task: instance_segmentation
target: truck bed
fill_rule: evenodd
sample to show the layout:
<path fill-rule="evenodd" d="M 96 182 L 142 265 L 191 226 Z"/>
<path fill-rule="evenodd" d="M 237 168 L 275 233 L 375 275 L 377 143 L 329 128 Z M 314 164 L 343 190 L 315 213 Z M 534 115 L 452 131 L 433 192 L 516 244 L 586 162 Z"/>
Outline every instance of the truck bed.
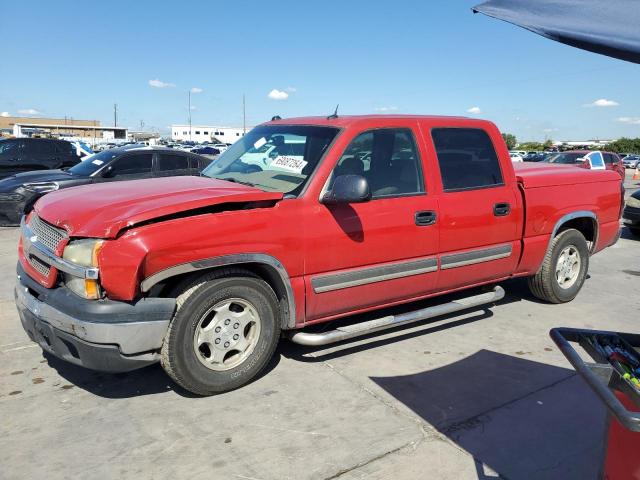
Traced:
<path fill-rule="evenodd" d="M 577 167 L 573 165 L 558 165 L 546 163 L 530 163 L 525 162 L 513 164 L 517 180 L 525 189 L 555 186 L 580 184 L 600 182 L 609 180 L 620 183 L 620 177 L 615 171 L 591 170 Z"/>

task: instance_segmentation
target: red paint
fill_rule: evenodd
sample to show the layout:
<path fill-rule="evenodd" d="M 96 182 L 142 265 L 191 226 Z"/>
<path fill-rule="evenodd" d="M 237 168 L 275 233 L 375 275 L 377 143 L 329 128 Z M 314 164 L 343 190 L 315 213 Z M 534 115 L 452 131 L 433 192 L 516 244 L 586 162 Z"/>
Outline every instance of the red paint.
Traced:
<path fill-rule="evenodd" d="M 282 198 L 282 193 L 265 192 L 248 186 L 202 177 L 185 176 L 138 180 L 115 184 L 107 183 L 81 186 L 71 189 L 62 190 L 51 196 L 47 195 L 37 202 L 34 209 L 41 218 L 55 218 L 55 225 L 65 229 L 75 236 L 102 238 L 114 238 L 122 229 L 148 220 L 189 210 L 216 205 L 223 203 L 271 200 L 278 200 Z"/>
<path fill-rule="evenodd" d="M 610 416 L 609 421 L 609 429 L 607 435 L 607 449 L 604 468 L 604 480 L 640 480 L 640 455 L 637 454 L 640 450 L 640 432 L 634 432 L 625 428 L 615 417 Z M 624 394 L 618 391 L 614 392 L 626 409 L 633 412 L 639 412 L 640 408 L 636 405 Z"/>
<path fill-rule="evenodd" d="M 600 226 L 597 250 L 606 247 L 616 238 L 620 201 L 620 176 L 606 171 L 592 171 L 566 166 L 530 164 L 518 165 L 515 171 L 497 127 L 488 121 L 454 117 L 400 116 L 358 116 L 333 119 L 307 118 L 280 120 L 277 124 L 331 125 L 343 129 L 299 198 L 283 199 L 281 193 L 267 193 L 255 188 L 206 178 L 176 177 L 78 187 L 48 194 L 36 206 L 36 211 L 45 221 L 65 227 L 71 236 L 109 238 L 99 254 L 100 282 L 111 299 L 131 300 L 140 295 L 140 281 L 164 269 L 187 262 L 237 253 L 263 253 L 278 259 L 287 270 L 295 297 L 297 325 L 325 321 L 357 312 L 393 305 L 512 277 L 530 275 L 539 269 L 556 222 L 564 215 L 581 209 L 596 213 Z M 413 130 L 422 164 L 426 194 L 383 199 L 340 207 L 320 204 L 320 194 L 339 157 L 352 139 L 365 130 L 386 127 L 407 128 Z M 501 164 L 504 186 L 460 192 L 444 192 L 430 131 L 434 127 L 463 127 L 484 129 L 492 139 Z M 440 258 L 445 255 L 511 244 L 512 254 L 507 258 L 316 294 L 310 281 L 317 275 L 354 270 L 427 257 Z M 437 224 L 416 227 L 413 214 L 423 210 L 437 211 Z M 222 210 L 212 214 L 204 211 L 151 223 L 154 219 L 209 206 Z M 226 205 L 238 202 L 264 202 L 259 208 L 224 211 Z M 511 213 L 499 218 L 492 213 L 495 203 L 510 203 Z M 37 279 L 37 274 L 27 268 L 28 273 Z"/>

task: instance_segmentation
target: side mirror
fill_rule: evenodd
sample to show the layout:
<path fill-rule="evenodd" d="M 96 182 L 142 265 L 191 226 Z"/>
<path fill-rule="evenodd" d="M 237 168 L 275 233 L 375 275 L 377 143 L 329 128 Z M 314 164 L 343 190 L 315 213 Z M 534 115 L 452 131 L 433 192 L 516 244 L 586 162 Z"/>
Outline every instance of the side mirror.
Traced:
<path fill-rule="evenodd" d="M 371 200 L 371 191 L 367 179 L 362 176 L 349 174 L 350 175 L 341 175 L 336 177 L 333 183 L 332 189 L 323 196 L 321 203 L 331 205 L 347 203 L 362 203 Z"/>
<path fill-rule="evenodd" d="M 104 178 L 109 178 L 113 176 L 113 167 L 110 165 L 109 165 L 102 171 L 101 176 Z"/>

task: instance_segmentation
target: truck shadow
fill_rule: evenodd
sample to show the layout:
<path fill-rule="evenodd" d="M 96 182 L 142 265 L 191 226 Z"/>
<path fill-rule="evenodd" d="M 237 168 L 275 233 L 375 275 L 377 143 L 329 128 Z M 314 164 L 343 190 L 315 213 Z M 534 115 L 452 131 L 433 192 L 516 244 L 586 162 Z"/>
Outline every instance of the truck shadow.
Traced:
<path fill-rule="evenodd" d="M 525 279 L 515 279 L 500 283 L 505 288 L 505 297 L 495 304 L 437 317 L 383 331 L 328 345 L 316 347 L 298 345 L 291 342 L 281 342 L 280 351 L 283 356 L 299 361 L 312 363 L 325 361 L 421 336 L 453 328 L 461 327 L 468 324 L 480 321 L 489 320 L 494 316 L 491 307 L 525 300 L 540 303 L 544 303 L 531 295 Z M 481 293 L 484 288 L 477 288 L 442 296 L 387 309 L 361 314 L 338 320 L 305 328 L 308 332 L 320 332 L 385 316 L 403 313 L 455 300 L 464 297 Z M 408 333 L 401 333 L 409 329 Z M 426 328 L 415 329 L 422 326 Z"/>
<path fill-rule="evenodd" d="M 141 369 L 125 373 L 111 374 L 89 370 L 69 363 L 47 353 L 43 351 L 43 356 L 47 361 L 48 365 L 56 370 L 58 374 L 74 386 L 82 389 L 100 397 L 112 399 L 118 399 L 149 395 L 172 391 L 183 397 L 190 398 L 204 398 L 187 391 L 172 381 L 159 364 L 155 364 Z M 266 375 L 276 367 L 281 359 L 280 355 L 277 351 L 267 366 L 254 381 Z"/>
<path fill-rule="evenodd" d="M 467 358 L 442 367 L 412 375 L 389 377 L 371 377 L 372 381 L 473 457 L 479 479 L 491 478 L 528 479 L 596 479 L 602 465 L 606 427 L 606 410 L 582 380 L 574 371 L 486 350 L 481 350 Z M 483 464 L 502 476 L 497 477 L 484 474 Z"/>

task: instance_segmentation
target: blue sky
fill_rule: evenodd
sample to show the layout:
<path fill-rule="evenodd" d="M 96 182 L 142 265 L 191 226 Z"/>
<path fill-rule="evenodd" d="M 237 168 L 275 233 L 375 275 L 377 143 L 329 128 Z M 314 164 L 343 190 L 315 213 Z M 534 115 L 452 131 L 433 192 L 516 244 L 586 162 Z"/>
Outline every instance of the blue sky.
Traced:
<path fill-rule="evenodd" d="M 248 124 L 257 124 L 277 113 L 283 117 L 331 113 L 338 102 L 342 114 L 395 113 L 466 115 L 490 119 L 522 140 L 608 138 L 640 135 L 639 66 L 561 45 L 497 20 L 471 13 L 470 8 L 481 0 L 373 1 L 174 1 L 170 2 L 130 1 L 89 2 L 0 0 L 0 42 L 4 47 L 0 56 L 0 112 L 102 120 L 103 124 L 113 124 L 113 103 L 119 105 L 119 124 L 138 129 L 141 122 L 164 133 L 172 123 L 185 123 L 188 117 L 187 92 L 194 87 L 192 123 L 242 125 L 242 94 L 246 95 Z"/>

